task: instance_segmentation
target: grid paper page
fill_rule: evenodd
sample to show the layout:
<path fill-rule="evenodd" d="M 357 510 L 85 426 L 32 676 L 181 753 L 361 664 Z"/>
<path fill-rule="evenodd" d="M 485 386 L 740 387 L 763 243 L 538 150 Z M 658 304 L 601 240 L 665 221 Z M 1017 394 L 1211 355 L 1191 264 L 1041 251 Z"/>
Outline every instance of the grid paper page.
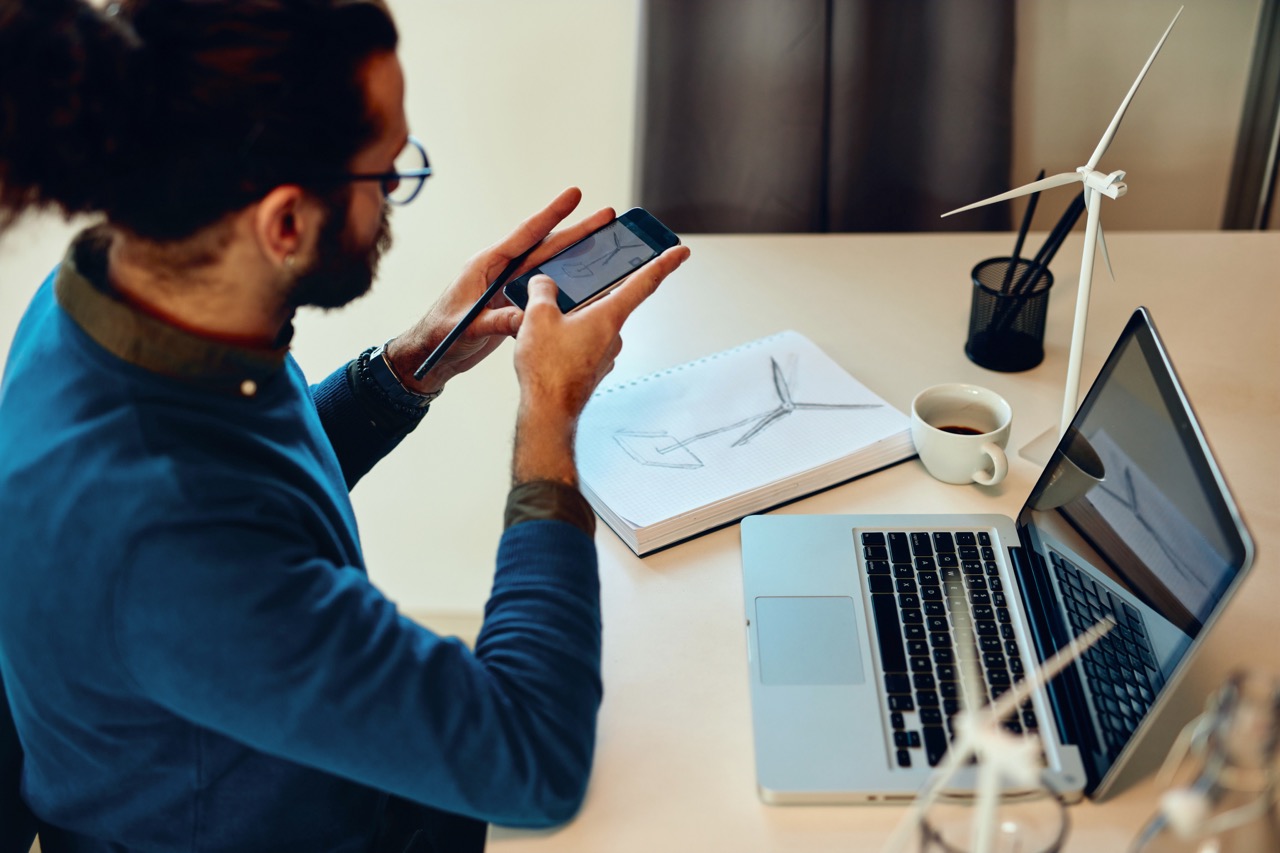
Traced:
<path fill-rule="evenodd" d="M 908 418 L 857 381 L 803 335 L 788 331 L 626 383 L 598 390 L 585 408 L 578 428 L 576 448 L 581 479 L 618 515 L 638 528 L 794 475 L 845 456 L 909 429 Z"/>

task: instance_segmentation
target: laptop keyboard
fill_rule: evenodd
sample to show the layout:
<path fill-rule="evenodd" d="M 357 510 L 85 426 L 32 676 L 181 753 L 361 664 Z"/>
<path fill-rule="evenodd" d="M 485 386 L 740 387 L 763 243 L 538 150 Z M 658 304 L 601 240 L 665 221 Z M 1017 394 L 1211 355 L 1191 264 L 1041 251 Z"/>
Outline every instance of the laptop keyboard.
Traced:
<path fill-rule="evenodd" d="M 1107 615 L 1117 623 L 1115 627 L 1082 656 L 1081 663 L 1091 693 L 1106 749 L 1111 758 L 1115 758 L 1128 741 L 1164 683 L 1141 614 L 1058 553 L 1050 551 L 1050 560 L 1058 580 L 1067 617 L 1077 637 Z"/>
<path fill-rule="evenodd" d="M 960 709 L 962 695 L 969 706 L 981 705 L 1005 693 L 1025 674 L 989 532 L 868 531 L 860 534 L 884 676 L 884 695 L 891 724 L 896 763 L 909 768 L 916 760 L 938 765 L 953 734 L 951 719 Z M 1037 718 L 1028 700 L 1001 723 L 1012 732 L 1037 731 Z M 973 670 L 983 682 L 976 697 L 965 695 L 960 668 L 962 661 L 973 661 Z M 958 642 L 954 629 L 967 626 L 973 641 Z"/>

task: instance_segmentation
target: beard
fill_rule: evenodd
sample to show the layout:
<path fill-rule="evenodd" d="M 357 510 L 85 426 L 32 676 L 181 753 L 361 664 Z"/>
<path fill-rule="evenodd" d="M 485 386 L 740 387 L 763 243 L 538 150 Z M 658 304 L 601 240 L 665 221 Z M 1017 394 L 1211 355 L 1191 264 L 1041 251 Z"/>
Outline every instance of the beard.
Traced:
<path fill-rule="evenodd" d="M 290 302 L 294 307 L 311 306 L 327 309 L 338 308 L 348 304 L 368 292 L 372 287 L 382 255 L 391 247 L 392 241 L 389 222 L 390 208 L 388 202 L 383 202 L 378 230 L 369 245 L 356 245 L 349 229 L 349 193 L 331 203 L 320 231 L 315 261 L 296 276 L 290 295 Z"/>

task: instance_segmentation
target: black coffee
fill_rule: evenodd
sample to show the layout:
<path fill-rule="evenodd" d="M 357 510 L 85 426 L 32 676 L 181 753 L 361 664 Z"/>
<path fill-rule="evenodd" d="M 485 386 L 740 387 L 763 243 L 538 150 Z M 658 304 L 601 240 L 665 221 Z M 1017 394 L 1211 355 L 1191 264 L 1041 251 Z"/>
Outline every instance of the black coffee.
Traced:
<path fill-rule="evenodd" d="M 981 430 L 975 429 L 971 427 L 956 425 L 937 427 L 942 431 L 954 434 L 963 435 L 979 435 L 983 434 Z"/>

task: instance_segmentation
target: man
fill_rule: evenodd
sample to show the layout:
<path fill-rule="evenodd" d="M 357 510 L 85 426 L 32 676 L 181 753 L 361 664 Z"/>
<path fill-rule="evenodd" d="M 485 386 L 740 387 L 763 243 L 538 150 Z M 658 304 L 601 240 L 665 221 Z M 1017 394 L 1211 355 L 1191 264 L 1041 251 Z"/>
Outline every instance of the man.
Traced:
<path fill-rule="evenodd" d="M 408 135 L 394 26 L 382 0 L 134 0 L 101 12 L 73 0 L 2 0 L 0 17 L 0 220 L 34 205 L 103 214 L 105 223 L 82 234 L 34 298 L 14 338 L 0 393 L 0 672 L 22 751 L 21 796 L 39 821 L 43 850 L 458 850 L 447 815 L 531 827 L 568 820 L 585 794 L 600 695 L 600 626 L 592 515 L 578 491 L 572 446 L 577 415 L 618 352 L 623 321 L 688 254 L 683 248 L 664 253 L 604 299 L 566 317 L 556 308 L 554 282 L 535 278 L 527 311 L 494 303 L 420 383 L 411 373 L 510 259 L 536 244 L 530 267 L 610 220 L 607 209 L 556 232 L 581 195 L 568 189 L 497 245 L 478 254 L 416 326 L 309 386 L 286 349 L 297 306 L 339 306 L 366 291 L 387 238 L 386 199 L 416 195 L 428 167 L 395 173 L 398 155 L 422 151 Z M 491 597 L 474 653 L 407 621 L 368 581 L 347 490 L 415 427 L 447 382 L 487 356 L 512 335 L 520 394 L 510 493 Z"/>

